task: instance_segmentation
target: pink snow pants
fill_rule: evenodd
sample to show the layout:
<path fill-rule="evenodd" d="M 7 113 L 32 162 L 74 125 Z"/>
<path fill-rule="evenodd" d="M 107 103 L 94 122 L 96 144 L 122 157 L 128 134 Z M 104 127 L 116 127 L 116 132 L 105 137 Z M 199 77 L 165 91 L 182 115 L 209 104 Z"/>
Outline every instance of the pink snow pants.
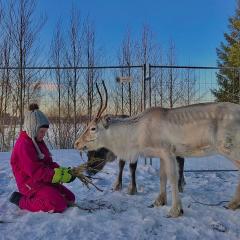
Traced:
<path fill-rule="evenodd" d="M 19 206 L 21 209 L 25 209 L 34 212 L 42 211 L 47 212 L 57 212 L 61 213 L 62 212 L 67 208 L 69 203 L 74 203 L 75 199 L 75 197 L 73 193 L 64 186 L 60 184 L 55 184 L 57 185 L 46 185 L 30 196 L 24 196 L 20 199 Z"/>

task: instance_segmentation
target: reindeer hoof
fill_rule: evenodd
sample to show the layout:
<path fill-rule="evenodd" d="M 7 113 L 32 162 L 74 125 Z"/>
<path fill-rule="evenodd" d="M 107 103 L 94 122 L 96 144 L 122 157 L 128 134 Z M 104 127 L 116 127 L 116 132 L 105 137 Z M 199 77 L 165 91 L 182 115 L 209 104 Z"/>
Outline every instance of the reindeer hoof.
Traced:
<path fill-rule="evenodd" d="M 170 218 L 172 217 L 175 218 L 183 215 L 183 213 L 184 213 L 182 208 L 180 207 L 172 207 L 170 210 L 168 215 L 166 216 Z"/>
<path fill-rule="evenodd" d="M 154 208 L 154 204 L 150 204 L 152 205 L 146 206 L 149 208 Z"/>
<path fill-rule="evenodd" d="M 122 184 L 118 183 L 115 183 L 113 187 L 113 190 L 116 191 L 121 191 L 122 189 Z"/>
<path fill-rule="evenodd" d="M 181 192 L 182 193 L 184 188 L 182 187 L 184 186 L 180 185 L 178 187 L 179 192 Z"/>
<path fill-rule="evenodd" d="M 178 184 L 178 188 L 179 192 L 183 192 L 184 188 L 184 187 L 186 184 L 185 180 L 183 178 L 182 181 L 181 180 Z"/>
<path fill-rule="evenodd" d="M 226 207 L 228 209 L 235 210 L 239 208 L 240 208 L 240 202 L 236 201 L 231 201 L 231 203 L 230 201 Z"/>
<path fill-rule="evenodd" d="M 156 200 L 155 199 L 154 206 L 156 206 L 157 207 L 166 205 L 167 201 L 167 199 L 166 194 L 160 194 Z"/>
<path fill-rule="evenodd" d="M 128 188 L 128 194 L 131 195 L 135 195 L 137 192 L 137 188 L 136 187 L 132 187 L 131 184 Z"/>

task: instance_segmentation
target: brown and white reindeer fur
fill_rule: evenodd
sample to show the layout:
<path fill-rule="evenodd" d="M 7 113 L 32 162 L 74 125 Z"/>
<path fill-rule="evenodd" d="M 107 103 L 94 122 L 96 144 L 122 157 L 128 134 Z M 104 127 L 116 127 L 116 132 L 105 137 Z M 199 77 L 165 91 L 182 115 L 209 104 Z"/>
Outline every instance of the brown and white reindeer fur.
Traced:
<path fill-rule="evenodd" d="M 204 156 L 214 154 L 220 154 L 226 157 L 231 161 L 239 168 L 240 166 L 240 106 L 232 103 L 206 103 L 172 109 L 168 109 L 157 107 L 148 109 L 140 114 L 130 118 L 109 122 L 96 118 L 91 122 L 83 133 L 75 142 L 75 147 L 80 150 L 86 149 L 91 150 L 95 150 L 104 147 L 110 150 L 120 158 L 128 160 L 134 164 L 139 156 L 156 157 L 160 158 L 161 163 L 160 174 L 160 192 L 155 202 L 156 207 L 166 204 L 167 200 L 166 187 L 167 179 L 170 181 L 172 193 L 172 205 L 169 216 L 176 217 L 183 213 L 181 201 L 179 194 L 177 185 L 178 175 L 176 160 L 176 156 L 192 157 L 193 156 Z M 239 182 L 235 195 L 228 205 L 229 208 L 234 209 L 240 207 L 240 184 Z"/>

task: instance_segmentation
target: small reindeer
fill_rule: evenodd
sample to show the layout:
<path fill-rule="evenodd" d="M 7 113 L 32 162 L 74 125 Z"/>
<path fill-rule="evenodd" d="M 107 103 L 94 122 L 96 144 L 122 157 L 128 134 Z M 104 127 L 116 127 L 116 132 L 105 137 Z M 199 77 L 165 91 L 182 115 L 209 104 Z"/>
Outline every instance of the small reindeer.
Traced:
<path fill-rule="evenodd" d="M 101 148 L 101 149 L 94 151 L 89 151 L 88 154 L 87 168 L 87 172 L 89 175 L 93 175 L 97 173 L 102 170 L 107 162 L 111 162 L 115 160 L 116 156 L 110 151 L 105 148 Z M 131 181 L 129 184 L 128 189 L 128 193 L 129 195 L 133 195 L 137 193 L 136 176 L 137 161 L 134 163 L 129 163 L 129 167 L 131 175 Z M 185 181 L 183 171 L 184 173 L 184 158 L 180 157 L 176 157 L 177 162 L 179 171 L 178 188 L 179 192 L 183 192 L 184 184 L 185 186 Z M 126 161 L 120 159 L 119 162 L 119 168 L 118 175 L 115 182 L 113 187 L 114 191 L 120 191 L 122 188 L 122 177 L 124 168 Z"/>
<path fill-rule="evenodd" d="M 102 104 L 95 119 L 91 122 L 75 143 L 75 147 L 80 150 L 86 149 L 91 150 L 96 150 L 104 147 L 110 150 L 120 158 L 128 160 L 133 163 L 136 162 L 139 156 L 157 157 L 161 160 L 160 175 L 160 192 L 154 203 L 155 206 L 161 206 L 166 204 L 167 200 L 166 187 L 167 179 L 169 179 L 172 192 L 172 206 L 170 210 L 169 215 L 173 217 L 179 217 L 183 212 L 182 205 L 177 186 L 178 176 L 176 156 L 192 157 L 197 156 L 199 157 L 208 155 L 217 154 L 223 155 L 240 168 L 240 106 L 232 103 L 210 103 L 198 104 L 171 109 L 156 107 L 148 109 L 140 114 L 126 119 L 116 120 L 101 119 L 100 117 L 107 107 L 107 91 L 104 84 L 106 95 L 105 105 L 102 109 Z M 240 182 L 239 182 L 234 196 L 227 207 L 231 209 L 237 209 L 240 205 Z M 99 94 L 100 94 L 99 88 L 97 87 Z"/>

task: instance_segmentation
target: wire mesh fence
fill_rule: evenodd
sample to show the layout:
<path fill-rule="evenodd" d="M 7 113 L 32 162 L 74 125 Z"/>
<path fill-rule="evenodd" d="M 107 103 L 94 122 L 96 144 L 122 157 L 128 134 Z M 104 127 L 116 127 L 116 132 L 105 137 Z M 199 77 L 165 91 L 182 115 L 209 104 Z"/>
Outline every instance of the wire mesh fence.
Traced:
<path fill-rule="evenodd" d="M 31 102 L 35 102 L 39 103 L 41 110 L 45 112 L 49 117 L 52 124 L 49 133 L 49 142 L 53 148 L 72 148 L 76 137 L 82 130 L 85 124 L 89 122 L 95 115 L 100 105 L 100 99 L 97 93 L 95 84 L 104 81 L 108 91 L 108 106 L 106 112 L 115 115 L 120 115 L 125 114 L 130 116 L 137 114 L 150 107 L 158 106 L 171 108 L 203 102 L 209 102 L 216 101 L 212 91 L 220 87 L 218 84 L 219 72 L 223 69 L 216 67 L 165 66 L 161 65 L 148 65 L 147 64 L 134 66 L 113 66 L 91 67 L 27 67 L 23 69 L 16 67 L 0 68 L 0 147 L 0 151 L 7 151 L 11 150 L 18 133 L 22 126 L 23 120 L 20 113 L 25 111 Z M 240 100 L 239 90 L 240 82 L 240 78 L 239 69 L 229 68 L 233 75 L 238 79 L 230 92 L 228 92 L 229 96 Z"/>

